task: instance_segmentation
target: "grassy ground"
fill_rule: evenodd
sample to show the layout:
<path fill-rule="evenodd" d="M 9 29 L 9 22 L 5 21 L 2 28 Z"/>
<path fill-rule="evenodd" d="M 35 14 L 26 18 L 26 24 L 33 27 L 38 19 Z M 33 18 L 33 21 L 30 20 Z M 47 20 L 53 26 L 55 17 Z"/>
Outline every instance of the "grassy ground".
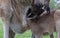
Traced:
<path fill-rule="evenodd" d="M 26 31 L 25 33 L 21 34 L 16 34 L 16 38 L 31 38 L 31 34 L 32 34 L 30 30 Z M 3 38 L 3 30 L 2 25 L 3 27 L 3 23 L 0 19 L 0 38 Z M 49 38 L 49 34 L 48 36 L 46 35 L 45 34 L 44 38 Z M 56 38 L 56 33 L 54 33 L 54 38 Z"/>

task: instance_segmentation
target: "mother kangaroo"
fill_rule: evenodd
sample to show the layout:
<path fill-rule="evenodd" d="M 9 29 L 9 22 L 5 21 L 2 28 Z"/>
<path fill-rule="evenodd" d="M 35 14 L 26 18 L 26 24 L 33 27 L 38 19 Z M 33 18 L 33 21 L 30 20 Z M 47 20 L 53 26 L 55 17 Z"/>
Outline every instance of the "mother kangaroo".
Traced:
<path fill-rule="evenodd" d="M 32 0 L 0 0 L 0 16 L 2 19 L 4 23 L 3 30 L 4 28 L 4 31 L 3 36 L 4 34 L 3 38 L 14 38 L 16 33 L 22 33 L 26 31 L 28 29 L 29 29 L 28 25 L 26 21 L 26 16 L 25 18 L 26 13 L 31 6 L 31 3 L 34 1 Z"/>

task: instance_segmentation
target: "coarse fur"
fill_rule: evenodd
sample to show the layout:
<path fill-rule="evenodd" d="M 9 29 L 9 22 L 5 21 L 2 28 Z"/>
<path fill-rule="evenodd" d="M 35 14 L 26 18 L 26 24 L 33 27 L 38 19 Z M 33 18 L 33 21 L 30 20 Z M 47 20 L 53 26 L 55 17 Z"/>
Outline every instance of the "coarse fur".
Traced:
<path fill-rule="evenodd" d="M 26 21 L 26 17 L 25 16 L 28 9 L 30 8 L 32 0 L 0 0 L 0 16 L 2 19 L 4 23 L 3 30 L 4 28 L 4 32 L 3 36 L 4 34 L 3 38 L 14 38 L 16 32 L 17 33 L 23 33 L 24 32 L 28 29 L 30 29 L 26 26 L 28 26 Z"/>

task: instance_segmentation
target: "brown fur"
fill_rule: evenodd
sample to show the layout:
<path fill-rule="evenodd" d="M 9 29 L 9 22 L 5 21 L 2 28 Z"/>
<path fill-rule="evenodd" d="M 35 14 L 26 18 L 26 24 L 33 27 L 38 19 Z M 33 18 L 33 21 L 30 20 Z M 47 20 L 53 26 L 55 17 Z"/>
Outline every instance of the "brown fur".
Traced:
<path fill-rule="evenodd" d="M 57 33 L 57 38 L 59 38 L 60 34 L 60 30 L 59 30 L 60 26 L 59 27 L 60 23 L 60 10 L 52 10 L 54 11 L 50 11 L 50 14 L 41 16 L 38 20 L 31 20 L 29 19 L 27 20 L 29 25 L 30 25 L 30 28 L 35 36 L 35 38 L 42 38 L 43 34 L 43 33 L 48 32 L 50 36 L 50 38 L 53 38 L 53 32 L 56 31 Z M 58 33 L 58 31 L 59 32 L 59 36 Z"/>
<path fill-rule="evenodd" d="M 25 15 L 27 11 L 30 7 L 28 7 L 32 5 L 31 4 L 32 0 L 0 0 L 0 18 L 1 16 L 5 24 L 4 25 L 4 35 L 3 33 L 4 37 L 2 38 L 14 38 L 16 31 L 18 33 L 22 33 L 26 31 L 28 28 L 29 30 L 27 23 L 26 23 L 23 25 L 21 24 L 25 21 L 27 20 L 26 19 L 24 15 Z M 24 20 L 23 22 L 23 18 L 24 16 Z M 17 27 L 16 28 L 16 26 L 17 26 Z"/>

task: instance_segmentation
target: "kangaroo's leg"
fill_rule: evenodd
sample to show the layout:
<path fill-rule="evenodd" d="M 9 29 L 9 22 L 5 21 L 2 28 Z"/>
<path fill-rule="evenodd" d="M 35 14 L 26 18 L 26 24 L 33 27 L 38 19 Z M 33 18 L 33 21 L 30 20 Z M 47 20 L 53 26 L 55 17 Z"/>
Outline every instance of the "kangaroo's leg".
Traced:
<path fill-rule="evenodd" d="M 60 25 L 56 25 L 56 38 L 60 38 Z"/>
<path fill-rule="evenodd" d="M 9 31 L 9 38 L 14 38 L 15 36 L 15 32 L 13 32 L 10 28 Z"/>
<path fill-rule="evenodd" d="M 3 27 L 4 31 L 4 32 L 3 36 L 4 34 L 3 38 L 14 38 L 15 34 L 10 28 L 9 25 L 9 23 L 5 23 Z"/>
<path fill-rule="evenodd" d="M 32 33 L 32 38 L 36 38 L 35 37 Z"/>
<path fill-rule="evenodd" d="M 35 38 L 43 38 L 43 33 L 41 32 L 34 34 Z"/>
<path fill-rule="evenodd" d="M 7 23 L 5 23 L 3 27 L 4 31 L 3 36 L 4 34 L 3 38 L 9 38 L 9 24 Z"/>
<path fill-rule="evenodd" d="M 50 36 L 50 38 L 54 38 L 53 32 Z"/>

